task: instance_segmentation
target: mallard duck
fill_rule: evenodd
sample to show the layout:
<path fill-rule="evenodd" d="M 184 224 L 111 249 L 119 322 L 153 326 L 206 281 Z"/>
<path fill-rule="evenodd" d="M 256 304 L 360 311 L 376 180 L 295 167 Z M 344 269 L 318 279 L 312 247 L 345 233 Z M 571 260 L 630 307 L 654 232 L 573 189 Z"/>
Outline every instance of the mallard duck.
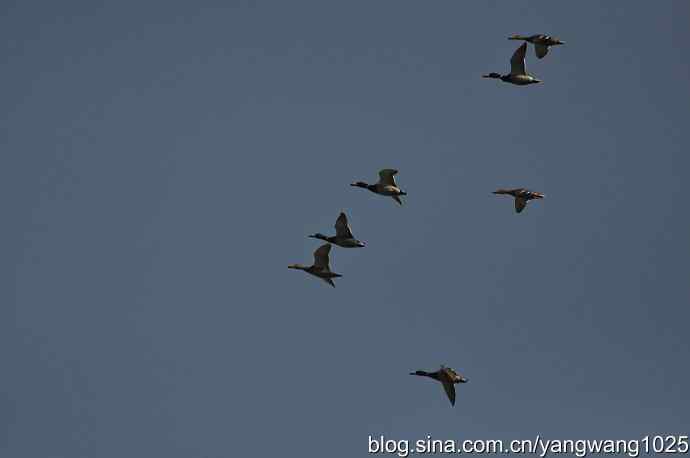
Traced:
<path fill-rule="evenodd" d="M 320 233 L 317 233 L 309 236 L 309 237 L 323 240 L 344 248 L 364 247 L 365 243 L 354 238 L 345 213 L 341 212 L 335 224 L 336 235 L 328 237 Z"/>
<path fill-rule="evenodd" d="M 548 35 L 540 34 L 535 35 L 526 36 L 518 35 L 513 35 L 507 38 L 510 40 L 523 40 L 528 42 L 534 44 L 536 57 L 540 59 L 544 57 L 548 52 L 550 46 L 564 45 L 564 42 Z"/>
<path fill-rule="evenodd" d="M 530 191 L 521 187 L 516 189 L 500 189 L 493 192 L 494 194 L 505 195 L 512 195 L 515 199 L 515 209 L 517 213 L 522 212 L 526 205 L 529 200 L 537 199 L 541 199 L 545 197 L 545 195 L 541 193 Z"/>
<path fill-rule="evenodd" d="M 394 177 L 399 171 L 392 169 L 384 169 L 379 172 L 379 181 L 375 184 L 371 185 L 360 181 L 350 184 L 354 186 L 368 189 L 372 192 L 382 195 L 392 197 L 401 206 L 403 201 L 399 198 L 408 194 L 400 189 L 396 183 Z"/>
<path fill-rule="evenodd" d="M 331 272 L 329 265 L 329 253 L 331 248 L 330 244 L 327 243 L 320 246 L 314 253 L 314 264 L 311 266 L 305 266 L 298 264 L 292 264 L 288 266 L 288 268 L 302 270 L 323 280 L 333 287 L 336 287 L 332 279 L 335 278 L 342 277 L 342 275 Z"/>
<path fill-rule="evenodd" d="M 514 53 L 510 59 L 511 67 L 510 73 L 505 75 L 501 75 L 498 73 L 492 73 L 481 75 L 485 78 L 493 78 L 517 85 L 527 85 L 537 83 L 541 83 L 542 81 L 532 76 L 527 74 L 525 64 L 525 57 L 527 44 L 523 43 Z"/>
<path fill-rule="evenodd" d="M 441 382 L 446 393 L 450 401 L 451 405 L 455 405 L 456 394 L 454 385 L 458 383 L 467 383 L 468 379 L 462 376 L 452 369 L 441 365 L 440 369 L 434 372 L 428 372 L 420 370 L 410 373 L 410 375 L 423 376 L 428 377 Z"/>

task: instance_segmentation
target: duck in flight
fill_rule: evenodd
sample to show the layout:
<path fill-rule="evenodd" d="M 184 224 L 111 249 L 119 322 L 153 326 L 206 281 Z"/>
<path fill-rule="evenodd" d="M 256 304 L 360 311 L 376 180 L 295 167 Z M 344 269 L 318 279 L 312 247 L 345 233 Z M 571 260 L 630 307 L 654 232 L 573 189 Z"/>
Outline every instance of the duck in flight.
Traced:
<path fill-rule="evenodd" d="M 333 278 L 343 277 L 342 275 L 332 272 L 329 266 L 329 253 L 331 248 L 330 244 L 327 243 L 320 246 L 314 253 L 314 264 L 311 266 L 305 266 L 298 264 L 292 264 L 288 266 L 288 268 L 302 270 L 325 281 L 327 283 L 333 287 L 335 287 L 333 280 Z"/>
<path fill-rule="evenodd" d="M 514 197 L 515 201 L 515 211 L 518 213 L 522 212 L 526 206 L 529 200 L 539 199 L 543 199 L 545 195 L 541 193 L 535 192 L 522 188 L 515 189 L 500 189 L 492 193 L 502 195 L 510 195 Z"/>
<path fill-rule="evenodd" d="M 536 57 L 540 59 L 546 56 L 551 46 L 563 45 L 564 42 L 548 35 L 540 34 L 527 36 L 519 35 L 513 35 L 507 38 L 510 40 L 522 40 L 534 44 Z"/>
<path fill-rule="evenodd" d="M 360 181 L 351 184 L 351 186 L 365 188 L 377 194 L 392 197 L 400 206 L 404 202 L 399 198 L 408 194 L 399 188 L 395 181 L 394 177 L 398 172 L 398 170 L 390 169 L 384 169 L 379 172 L 379 181 L 375 184 L 370 184 Z"/>
<path fill-rule="evenodd" d="M 526 73 L 525 58 L 527 43 L 523 43 L 514 53 L 510 59 L 511 67 L 510 73 L 505 75 L 501 75 L 498 73 L 492 73 L 481 75 L 485 78 L 490 78 L 499 79 L 503 81 L 517 85 L 526 85 L 538 83 L 541 83 L 542 81 Z"/>
<path fill-rule="evenodd" d="M 456 394 L 454 385 L 460 383 L 467 383 L 468 379 L 459 374 L 452 369 L 441 365 L 440 369 L 434 372 L 428 372 L 420 370 L 410 373 L 410 375 L 422 376 L 431 378 L 441 383 L 450 401 L 451 405 L 455 405 Z"/>
<path fill-rule="evenodd" d="M 326 236 L 320 233 L 318 233 L 309 236 L 309 237 L 323 240 L 344 248 L 364 247 L 365 243 L 354 238 L 345 213 L 341 212 L 335 223 L 336 236 Z"/>

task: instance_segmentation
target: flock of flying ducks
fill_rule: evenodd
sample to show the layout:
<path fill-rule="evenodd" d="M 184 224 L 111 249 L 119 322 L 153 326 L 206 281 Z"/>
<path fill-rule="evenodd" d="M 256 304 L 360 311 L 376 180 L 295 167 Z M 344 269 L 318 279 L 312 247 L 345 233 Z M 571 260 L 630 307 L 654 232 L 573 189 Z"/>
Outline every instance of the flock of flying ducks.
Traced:
<path fill-rule="evenodd" d="M 354 237 L 345 213 L 341 212 L 335 223 L 335 236 L 329 236 L 319 233 L 313 234 L 308 237 L 326 241 L 313 253 L 314 263 L 310 266 L 298 264 L 290 264 L 288 268 L 302 270 L 318 278 L 335 287 L 333 279 L 343 276 L 330 270 L 329 257 L 332 244 L 344 248 L 361 248 L 367 245 Z M 536 57 L 542 59 L 548 52 L 550 47 L 564 44 L 564 42 L 548 35 L 537 34 L 528 36 L 513 35 L 507 39 L 525 41 L 513 54 L 510 60 L 511 70 L 509 74 L 490 73 L 482 76 L 486 78 L 494 78 L 513 84 L 522 86 L 541 82 L 542 81 L 526 73 L 525 58 L 528 43 L 534 44 Z M 384 169 L 379 172 L 379 181 L 373 185 L 358 180 L 350 186 L 363 188 L 379 195 L 390 197 L 400 205 L 404 204 L 401 197 L 408 195 L 396 183 L 395 176 L 399 172 L 393 169 Z M 456 397 L 455 384 L 469 382 L 466 378 L 452 369 L 441 365 L 439 370 L 432 372 L 420 370 L 410 373 L 410 375 L 428 377 L 441 383 L 450 402 L 454 406 Z M 492 193 L 499 195 L 508 195 L 514 198 L 515 209 L 516 213 L 521 213 L 529 201 L 544 198 L 544 194 L 523 188 L 499 189 Z"/>
<path fill-rule="evenodd" d="M 500 79 L 501 81 L 517 85 L 528 85 L 542 82 L 542 81 L 528 74 L 526 70 L 525 62 L 525 58 L 528 42 L 534 44 L 536 56 L 540 59 L 547 55 L 550 46 L 564 45 L 564 42 L 547 35 L 539 35 L 528 36 L 514 35 L 508 38 L 510 40 L 521 40 L 525 41 L 513 54 L 510 60 L 511 68 L 510 73 L 503 75 L 493 72 L 482 76 L 488 78 Z"/>

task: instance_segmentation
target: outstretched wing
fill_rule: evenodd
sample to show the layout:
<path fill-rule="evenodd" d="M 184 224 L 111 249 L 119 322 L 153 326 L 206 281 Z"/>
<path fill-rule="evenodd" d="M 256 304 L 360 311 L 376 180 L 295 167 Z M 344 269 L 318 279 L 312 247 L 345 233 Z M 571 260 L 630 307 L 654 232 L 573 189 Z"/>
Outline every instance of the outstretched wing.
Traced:
<path fill-rule="evenodd" d="M 456 393 L 454 384 L 446 377 L 443 377 L 442 382 L 443 387 L 450 401 L 453 406 L 455 405 Z"/>
<path fill-rule="evenodd" d="M 379 172 L 379 183 L 383 185 L 388 185 L 397 186 L 394 176 L 399 172 L 393 169 L 384 169 Z"/>
<path fill-rule="evenodd" d="M 536 56 L 540 59 L 547 55 L 548 51 L 548 46 L 547 46 L 543 44 L 535 44 L 535 52 Z"/>
<path fill-rule="evenodd" d="M 331 248 L 330 244 L 327 243 L 320 246 L 314 253 L 314 265 L 322 270 L 329 270 L 329 253 Z"/>
<path fill-rule="evenodd" d="M 335 223 L 336 237 L 341 238 L 354 238 L 349 225 L 347 217 L 345 213 L 341 212 Z"/>
<path fill-rule="evenodd" d="M 392 196 L 391 196 L 398 204 L 402 206 L 404 204 L 398 195 L 394 195 Z"/>
<path fill-rule="evenodd" d="M 515 209 L 517 213 L 518 213 L 522 212 L 525 207 L 527 203 L 527 200 L 523 197 L 515 197 Z"/>
<path fill-rule="evenodd" d="M 527 47 L 527 43 L 523 43 L 520 47 L 519 46 L 510 59 L 511 67 L 511 74 L 516 75 L 526 75 L 525 56 Z"/>

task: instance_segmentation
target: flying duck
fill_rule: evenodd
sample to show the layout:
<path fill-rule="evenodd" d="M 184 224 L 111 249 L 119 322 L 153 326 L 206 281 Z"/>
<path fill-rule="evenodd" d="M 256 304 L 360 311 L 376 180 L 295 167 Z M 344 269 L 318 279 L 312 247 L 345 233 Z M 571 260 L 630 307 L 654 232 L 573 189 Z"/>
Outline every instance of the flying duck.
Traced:
<path fill-rule="evenodd" d="M 467 383 L 468 379 L 459 374 L 452 369 L 441 365 L 440 369 L 434 372 L 428 372 L 420 370 L 410 373 L 410 375 L 423 376 L 431 378 L 441 383 L 450 401 L 451 405 L 455 405 L 456 394 L 454 385 L 458 383 Z"/>
<path fill-rule="evenodd" d="M 517 85 L 527 85 L 537 83 L 541 83 L 542 81 L 532 76 L 527 74 L 525 64 L 525 58 L 527 43 L 523 43 L 514 53 L 510 59 L 511 67 L 510 73 L 505 75 L 501 75 L 498 73 L 492 73 L 481 75 L 485 78 L 493 78 Z"/>
<path fill-rule="evenodd" d="M 320 233 L 318 233 L 309 236 L 309 237 L 323 240 L 344 248 L 364 247 L 365 243 L 354 238 L 345 213 L 341 212 L 335 224 L 336 235 L 328 237 Z"/>
<path fill-rule="evenodd" d="M 292 264 L 288 266 L 288 268 L 302 270 L 323 280 L 333 287 L 336 287 L 332 279 L 335 278 L 342 277 L 342 275 L 331 272 L 329 265 L 329 253 L 331 248 L 330 244 L 327 243 L 320 246 L 314 253 L 314 264 L 311 266 L 305 266 L 298 264 Z"/>
<path fill-rule="evenodd" d="M 398 170 L 390 169 L 384 169 L 379 172 L 379 181 L 375 184 L 371 185 L 360 181 L 350 184 L 353 186 L 364 188 L 378 194 L 392 197 L 401 206 L 403 201 L 399 198 L 408 194 L 399 188 L 395 181 L 394 177 L 398 172 Z"/>
<path fill-rule="evenodd" d="M 513 35 L 507 38 L 510 40 L 523 40 L 528 42 L 534 44 L 536 57 L 540 59 L 544 57 L 548 52 L 550 46 L 564 45 L 564 42 L 553 37 L 548 35 L 540 34 L 527 36 L 517 35 Z"/>
<path fill-rule="evenodd" d="M 505 195 L 512 195 L 515 199 L 515 209 L 517 213 L 522 212 L 526 205 L 529 200 L 537 199 L 541 199 L 545 197 L 545 195 L 541 193 L 530 191 L 521 187 L 516 189 L 500 189 L 493 192 L 494 194 Z"/>

